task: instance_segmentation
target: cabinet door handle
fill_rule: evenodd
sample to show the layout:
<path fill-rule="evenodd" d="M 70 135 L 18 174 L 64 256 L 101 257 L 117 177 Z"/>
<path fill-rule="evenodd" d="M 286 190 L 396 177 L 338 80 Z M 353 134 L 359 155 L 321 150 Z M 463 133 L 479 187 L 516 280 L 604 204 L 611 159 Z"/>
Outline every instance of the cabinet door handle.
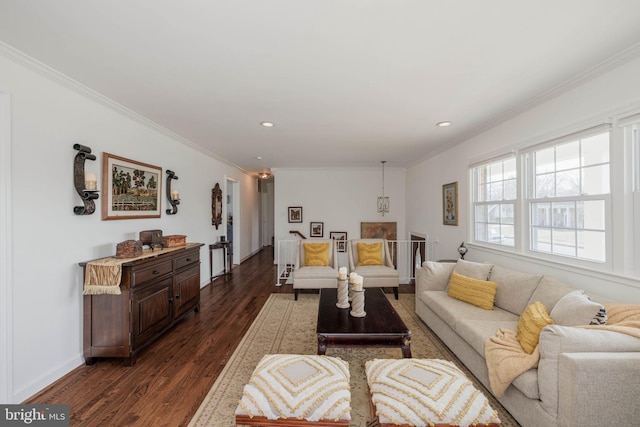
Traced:
<path fill-rule="evenodd" d="M 173 298 L 169 298 L 169 302 L 173 302 Z"/>
<path fill-rule="evenodd" d="M 175 298 L 176 299 L 180 299 L 180 295 L 176 295 Z"/>
<path fill-rule="evenodd" d="M 160 273 L 159 271 L 155 270 L 151 273 L 155 275 L 156 275 Z"/>

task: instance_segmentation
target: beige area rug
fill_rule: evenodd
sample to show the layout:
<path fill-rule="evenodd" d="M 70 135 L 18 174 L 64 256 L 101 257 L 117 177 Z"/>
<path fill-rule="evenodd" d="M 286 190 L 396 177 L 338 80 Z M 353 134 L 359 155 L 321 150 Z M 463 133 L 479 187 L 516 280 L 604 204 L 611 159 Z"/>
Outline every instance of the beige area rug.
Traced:
<path fill-rule="evenodd" d="M 265 354 L 317 354 L 316 322 L 319 296 L 315 294 L 300 294 L 297 302 L 291 294 L 272 294 L 238 346 L 191 421 L 189 427 L 211 426 L 228 427 L 235 425 L 234 412 L 241 397 L 244 384 L 248 381 L 256 365 Z M 412 357 L 417 358 L 438 358 L 452 361 L 465 372 L 489 399 L 493 408 L 497 410 L 503 426 L 508 427 L 520 426 L 469 372 L 448 349 L 416 315 L 414 309 L 414 294 L 400 294 L 400 298 L 397 302 L 391 295 L 390 301 L 412 333 Z M 377 358 L 402 358 L 401 349 L 356 349 L 328 348 L 327 355 L 341 358 L 349 363 L 351 378 L 352 407 L 350 427 L 363 427 L 372 425 L 368 401 L 368 390 L 364 368 L 365 361 Z"/>

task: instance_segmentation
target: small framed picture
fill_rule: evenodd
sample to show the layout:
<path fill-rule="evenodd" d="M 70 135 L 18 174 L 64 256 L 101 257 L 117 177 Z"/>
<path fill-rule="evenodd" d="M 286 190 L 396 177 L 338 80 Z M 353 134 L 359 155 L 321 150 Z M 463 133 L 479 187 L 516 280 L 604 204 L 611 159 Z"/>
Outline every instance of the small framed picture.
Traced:
<path fill-rule="evenodd" d="M 443 185 L 443 225 L 451 225 L 458 226 L 458 193 L 457 188 L 458 184 L 459 183 L 456 182 Z"/>
<path fill-rule="evenodd" d="M 324 234 L 324 223 L 322 222 L 311 222 L 310 225 L 310 237 L 320 237 L 322 238 Z"/>
<path fill-rule="evenodd" d="M 303 222 L 302 217 L 302 207 L 288 207 L 288 222 L 291 223 L 301 223 Z"/>
<path fill-rule="evenodd" d="M 347 232 L 330 232 L 330 238 L 336 240 L 337 240 L 336 245 L 337 251 L 340 252 L 346 252 L 347 236 Z"/>

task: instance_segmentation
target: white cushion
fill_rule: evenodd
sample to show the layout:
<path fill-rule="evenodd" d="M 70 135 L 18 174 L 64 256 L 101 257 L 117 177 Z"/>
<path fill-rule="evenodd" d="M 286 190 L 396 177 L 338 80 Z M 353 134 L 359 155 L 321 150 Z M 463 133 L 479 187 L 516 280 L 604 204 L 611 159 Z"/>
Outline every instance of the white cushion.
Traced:
<path fill-rule="evenodd" d="M 604 305 L 591 301 L 584 291 L 580 290 L 576 290 L 569 293 L 562 297 L 555 305 L 549 314 L 556 324 L 564 326 L 577 326 L 603 323 L 599 318 L 604 309 Z"/>
<path fill-rule="evenodd" d="M 459 274 L 479 280 L 483 280 L 484 281 L 488 280 L 491 271 L 493 267 L 493 264 L 481 263 L 466 261 L 462 259 L 458 259 L 454 269 L 453 270 Z"/>
<path fill-rule="evenodd" d="M 416 288 L 416 294 L 418 294 L 422 291 L 428 290 L 435 291 L 441 291 L 446 290 L 451 274 L 456 266 L 456 263 L 443 263 L 439 262 L 425 261 L 422 266 L 421 271 L 417 278 Z"/>

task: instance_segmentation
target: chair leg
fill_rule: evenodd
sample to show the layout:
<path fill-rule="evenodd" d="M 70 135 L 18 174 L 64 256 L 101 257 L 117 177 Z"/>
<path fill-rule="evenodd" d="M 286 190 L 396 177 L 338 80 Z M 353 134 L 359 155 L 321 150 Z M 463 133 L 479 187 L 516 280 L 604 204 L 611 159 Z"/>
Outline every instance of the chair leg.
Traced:
<path fill-rule="evenodd" d="M 398 300 L 399 298 L 399 287 L 395 287 L 393 288 L 395 299 Z"/>
<path fill-rule="evenodd" d="M 296 289 L 294 291 L 294 300 L 297 301 L 298 299 L 298 295 L 299 291 L 300 290 Z"/>

